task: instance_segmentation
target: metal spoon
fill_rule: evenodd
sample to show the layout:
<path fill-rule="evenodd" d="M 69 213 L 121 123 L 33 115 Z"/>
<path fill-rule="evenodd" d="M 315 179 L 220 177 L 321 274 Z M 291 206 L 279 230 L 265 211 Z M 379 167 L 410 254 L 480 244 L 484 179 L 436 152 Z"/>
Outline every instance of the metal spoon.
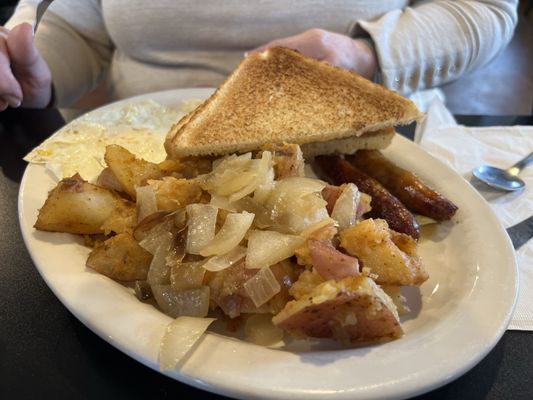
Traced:
<path fill-rule="evenodd" d="M 511 167 L 505 170 L 487 165 L 483 165 L 478 167 L 473 170 L 473 174 L 476 178 L 490 186 L 499 189 L 509 191 L 515 191 L 525 186 L 525 182 L 517 176 L 522 169 L 530 163 L 533 162 L 533 151 L 531 153 Z"/>

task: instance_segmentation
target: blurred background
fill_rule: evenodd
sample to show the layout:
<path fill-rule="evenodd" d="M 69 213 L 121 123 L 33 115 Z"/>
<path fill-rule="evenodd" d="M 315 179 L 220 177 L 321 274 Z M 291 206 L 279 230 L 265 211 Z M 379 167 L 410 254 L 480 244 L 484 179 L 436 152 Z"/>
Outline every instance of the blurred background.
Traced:
<path fill-rule="evenodd" d="M 533 115 L 533 61 L 533 0 L 520 0 L 519 22 L 513 39 L 507 48 L 499 56 L 486 66 L 463 76 L 456 81 L 445 85 L 441 87 L 446 97 L 446 106 L 455 114 L 492 115 Z M 4 23 L 12 13 L 17 0 L 0 0 L 0 26 Z M 45 0 L 38 10 L 42 13 L 51 0 Z"/>

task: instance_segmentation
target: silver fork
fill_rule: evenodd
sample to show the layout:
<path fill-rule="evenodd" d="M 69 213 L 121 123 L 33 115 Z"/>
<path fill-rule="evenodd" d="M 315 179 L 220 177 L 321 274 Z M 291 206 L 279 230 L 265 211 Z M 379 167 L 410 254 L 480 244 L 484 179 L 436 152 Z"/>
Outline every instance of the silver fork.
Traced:
<path fill-rule="evenodd" d="M 43 0 L 37 5 L 36 10 L 36 19 L 34 27 L 34 31 L 35 31 L 44 13 L 53 0 Z"/>

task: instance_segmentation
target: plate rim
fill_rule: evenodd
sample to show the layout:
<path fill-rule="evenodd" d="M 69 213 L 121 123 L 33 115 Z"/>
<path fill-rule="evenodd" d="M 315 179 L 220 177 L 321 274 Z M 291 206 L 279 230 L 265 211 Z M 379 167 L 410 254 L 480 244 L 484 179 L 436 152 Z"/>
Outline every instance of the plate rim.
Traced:
<path fill-rule="evenodd" d="M 504 320 L 500 321 L 498 328 L 485 341 L 483 348 L 467 362 L 463 362 L 460 367 L 440 379 L 426 380 L 421 383 L 383 392 L 369 391 L 365 392 L 349 391 L 329 393 L 330 398 L 349 398 L 356 394 L 363 394 L 368 398 L 404 398 L 424 393 L 444 385 L 464 374 L 473 367 L 491 351 L 503 335 L 510 321 L 517 300 L 519 280 L 519 271 L 515 253 L 510 241 L 501 224 L 480 194 L 470 187 L 471 193 L 489 212 L 492 223 L 496 223 L 499 235 L 503 240 L 505 249 L 513 265 L 513 272 L 514 296 L 508 305 Z M 18 199 L 18 214 L 20 227 L 25 245 L 39 273 L 53 293 L 73 315 L 91 330 L 116 348 L 145 365 L 159 372 L 158 366 L 142 357 L 123 345 L 120 339 L 111 339 L 108 334 L 79 313 L 51 281 L 41 265 L 37 254 L 33 254 L 32 245 L 33 238 L 25 223 L 25 190 L 31 175 L 32 169 L 38 166 L 30 163 L 25 170 L 21 181 Z M 223 382 L 215 383 L 176 371 L 171 371 L 163 374 L 179 381 L 201 389 L 228 396 L 243 396 L 257 398 L 322 398 L 325 393 L 295 392 L 288 390 L 281 390 L 264 393 L 256 393 L 252 387 L 243 386 L 239 387 L 231 386 L 233 382 Z M 175 89 L 145 94 L 118 101 L 92 111 L 90 113 L 118 106 L 127 103 L 150 99 L 157 101 L 175 95 L 182 100 L 192 97 L 204 97 L 214 90 L 213 88 L 193 89 Z M 459 177 L 453 170 L 409 140 L 396 134 L 393 144 L 398 143 L 404 146 L 414 146 L 423 152 L 442 168 Z M 466 185 L 471 186 L 465 181 Z M 206 335 L 210 337 L 215 335 Z"/>

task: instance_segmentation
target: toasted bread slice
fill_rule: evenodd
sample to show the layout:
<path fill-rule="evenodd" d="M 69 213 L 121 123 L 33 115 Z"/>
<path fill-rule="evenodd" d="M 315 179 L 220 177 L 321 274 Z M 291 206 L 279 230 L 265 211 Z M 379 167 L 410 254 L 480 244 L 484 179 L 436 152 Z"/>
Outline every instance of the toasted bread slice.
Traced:
<path fill-rule="evenodd" d="M 386 148 L 391 142 L 395 134 L 394 128 L 386 128 L 373 132 L 366 132 L 359 136 L 353 136 L 345 138 L 326 141 L 322 141 L 302 144 L 301 149 L 305 159 L 319 155 L 344 154 L 351 154 L 359 150 L 377 150 Z"/>
<path fill-rule="evenodd" d="M 367 132 L 393 127 L 398 124 L 407 124 L 421 117 L 421 113 L 412 102 L 391 91 L 369 81 L 356 74 L 304 56 L 295 51 L 284 48 L 271 48 L 261 53 L 249 55 L 216 91 L 197 108 L 172 127 L 166 138 L 165 145 L 167 152 L 171 158 L 202 155 L 217 155 L 254 150 L 268 142 L 307 143 L 328 141 L 360 136 Z"/>

